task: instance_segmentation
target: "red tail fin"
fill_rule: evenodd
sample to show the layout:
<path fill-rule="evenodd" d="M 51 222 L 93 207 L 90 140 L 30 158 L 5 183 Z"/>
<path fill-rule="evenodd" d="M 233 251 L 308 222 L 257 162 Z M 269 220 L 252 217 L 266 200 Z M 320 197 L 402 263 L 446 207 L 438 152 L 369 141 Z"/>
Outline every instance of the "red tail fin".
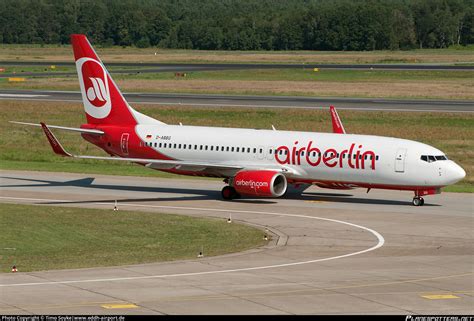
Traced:
<path fill-rule="evenodd" d="M 90 44 L 85 35 L 75 34 L 71 36 L 71 41 L 75 57 L 76 66 L 82 95 L 83 102 L 86 113 L 88 123 L 97 125 L 101 124 L 112 125 L 133 126 L 138 123 L 133 114 L 136 113 L 128 104 L 103 64 Z"/>

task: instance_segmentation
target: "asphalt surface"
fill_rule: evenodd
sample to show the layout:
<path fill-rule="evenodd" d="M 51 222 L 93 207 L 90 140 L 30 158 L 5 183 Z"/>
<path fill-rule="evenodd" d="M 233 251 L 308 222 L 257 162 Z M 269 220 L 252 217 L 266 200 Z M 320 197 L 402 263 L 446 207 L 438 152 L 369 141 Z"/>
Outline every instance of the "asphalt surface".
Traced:
<path fill-rule="evenodd" d="M 250 96 L 228 95 L 190 94 L 133 93 L 123 93 L 129 103 L 160 105 L 180 105 L 200 107 L 207 106 L 222 107 L 279 108 L 323 109 L 333 105 L 342 110 L 392 111 L 441 112 L 474 112 L 474 101 L 464 100 L 388 99 L 374 98 L 346 98 L 286 96 Z M 82 101 L 80 92 L 64 91 L 30 90 L 0 90 L 0 100 L 21 100 L 78 102 Z"/>
<path fill-rule="evenodd" d="M 224 63 L 220 64 L 192 63 L 127 63 L 108 62 L 104 61 L 105 65 L 111 68 L 116 67 L 139 68 L 153 68 L 153 72 L 168 71 L 182 71 L 205 70 L 218 70 L 241 69 L 297 69 L 306 68 L 311 69 L 315 68 L 326 69 L 351 70 L 442 70 L 474 71 L 474 65 L 470 62 L 471 65 L 429 64 L 289 64 L 273 63 L 261 64 L 255 63 L 251 64 L 247 63 Z M 41 61 L 0 61 L 0 66 L 48 66 L 52 65 L 61 66 L 75 66 L 74 62 L 57 62 L 51 61 L 47 62 Z"/>
<path fill-rule="evenodd" d="M 303 196 L 287 199 L 244 199 L 228 202 L 218 199 L 223 183 L 209 180 L 168 179 L 11 171 L 0 171 L 0 201 L 26 204 L 104 208 L 112 210 L 117 199 L 119 211 L 123 209 L 199 216 L 227 218 L 231 215 L 234 223 L 242 222 L 258 226 L 274 236 L 269 246 L 241 253 L 216 257 L 204 257 L 186 261 L 113 267 L 21 273 L 21 262 L 17 262 L 19 273 L 0 273 L 0 314 L 262 314 L 428 314 L 474 314 L 474 268 L 473 201 L 472 194 L 447 193 L 426 197 L 424 207 L 411 206 L 412 193 L 374 190 L 367 194 L 363 191 L 333 191 L 311 188 Z"/>

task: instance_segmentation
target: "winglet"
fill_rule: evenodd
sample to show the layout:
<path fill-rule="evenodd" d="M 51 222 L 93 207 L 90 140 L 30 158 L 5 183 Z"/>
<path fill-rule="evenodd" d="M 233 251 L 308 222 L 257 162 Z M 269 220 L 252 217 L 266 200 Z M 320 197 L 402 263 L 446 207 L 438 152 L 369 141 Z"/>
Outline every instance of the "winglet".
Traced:
<path fill-rule="evenodd" d="M 41 126 L 54 152 L 59 155 L 67 157 L 72 157 L 72 155 L 66 151 L 65 150 L 57 139 L 54 135 L 49 129 L 45 123 L 41 122 Z"/>
<path fill-rule="evenodd" d="M 345 130 L 340 119 L 335 107 L 331 105 L 330 108 L 331 115 L 332 121 L 333 133 L 344 134 L 346 134 Z"/>

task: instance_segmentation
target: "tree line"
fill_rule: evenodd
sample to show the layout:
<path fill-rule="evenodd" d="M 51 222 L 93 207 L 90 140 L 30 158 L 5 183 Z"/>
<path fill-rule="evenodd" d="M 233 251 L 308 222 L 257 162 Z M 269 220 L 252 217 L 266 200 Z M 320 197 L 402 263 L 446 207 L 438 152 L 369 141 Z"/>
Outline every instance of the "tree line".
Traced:
<path fill-rule="evenodd" d="M 7 44 L 67 44 L 71 33 L 86 33 L 96 45 L 108 46 L 112 45 L 213 50 L 361 50 L 429 48 L 443 48 L 455 45 L 474 44 L 474 0 L 469 0 L 0 0 L 0 42 Z"/>

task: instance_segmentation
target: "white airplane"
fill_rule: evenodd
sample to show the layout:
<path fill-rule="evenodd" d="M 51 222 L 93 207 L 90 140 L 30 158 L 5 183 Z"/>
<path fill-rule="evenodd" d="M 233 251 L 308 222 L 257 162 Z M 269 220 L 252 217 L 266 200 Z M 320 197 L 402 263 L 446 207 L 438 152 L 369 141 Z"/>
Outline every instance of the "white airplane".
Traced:
<path fill-rule="evenodd" d="M 414 141 L 388 137 L 347 134 L 335 109 L 330 106 L 334 133 L 302 132 L 273 130 L 188 126 L 166 124 L 138 112 L 129 105 L 85 36 L 77 34 L 71 37 L 82 97 L 88 123 L 76 128 L 41 124 L 19 123 L 42 127 L 55 153 L 66 157 L 133 162 L 154 169 L 184 175 L 221 177 L 227 185 L 222 190 L 222 197 L 227 201 L 241 196 L 260 197 L 282 197 L 290 187 L 303 189 L 312 185 L 333 189 L 373 188 L 414 191 L 413 205 L 419 206 L 424 204 L 423 196 L 440 193 L 440 188 L 457 182 L 465 177 L 465 171 L 453 161 L 449 160 L 443 152 L 431 146 Z M 107 152 L 112 157 L 84 156 L 72 155 L 64 149 L 49 128 L 53 128 L 79 132 L 83 138 Z"/>

